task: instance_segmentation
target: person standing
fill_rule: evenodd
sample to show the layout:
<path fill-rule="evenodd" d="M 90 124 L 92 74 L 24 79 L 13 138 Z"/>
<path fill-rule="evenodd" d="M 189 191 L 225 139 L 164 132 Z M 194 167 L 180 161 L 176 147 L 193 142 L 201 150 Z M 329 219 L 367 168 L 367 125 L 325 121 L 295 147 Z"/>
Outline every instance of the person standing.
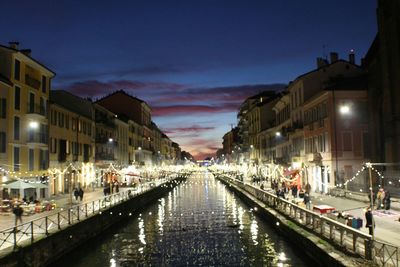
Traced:
<path fill-rule="evenodd" d="M 387 189 L 385 192 L 385 197 L 383 203 L 384 201 L 384 208 L 385 210 L 389 210 L 390 209 L 391 201 L 391 196 L 389 191 Z"/>
<path fill-rule="evenodd" d="M 305 204 L 306 205 L 306 209 L 312 210 L 311 209 L 311 204 L 310 197 L 309 193 L 305 193 L 304 195 L 304 199 L 303 201 Z"/>
<path fill-rule="evenodd" d="M 22 224 L 23 223 L 22 220 L 23 209 L 21 208 L 19 204 L 16 204 L 15 208 L 14 206 L 13 212 L 15 216 L 15 227 L 17 227 L 18 221 Z"/>
<path fill-rule="evenodd" d="M 371 209 L 372 208 L 368 207 L 366 212 L 365 214 L 366 224 L 366 228 L 370 229 L 369 230 L 369 234 L 373 236 L 374 228 L 375 228 L 375 224 L 372 212 L 371 213 Z"/>

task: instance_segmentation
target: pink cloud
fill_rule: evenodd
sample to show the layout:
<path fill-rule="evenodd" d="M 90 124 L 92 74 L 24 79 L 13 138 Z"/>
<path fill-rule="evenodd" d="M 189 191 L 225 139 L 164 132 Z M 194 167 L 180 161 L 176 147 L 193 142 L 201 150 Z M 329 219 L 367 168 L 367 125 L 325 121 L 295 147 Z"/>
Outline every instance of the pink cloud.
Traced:
<path fill-rule="evenodd" d="M 230 111 L 237 111 L 239 104 L 233 103 L 224 103 L 216 106 L 196 105 L 184 105 L 162 106 L 152 106 L 153 111 L 152 114 L 154 116 L 168 116 L 180 114 L 184 114 L 213 113 L 218 113 Z"/>

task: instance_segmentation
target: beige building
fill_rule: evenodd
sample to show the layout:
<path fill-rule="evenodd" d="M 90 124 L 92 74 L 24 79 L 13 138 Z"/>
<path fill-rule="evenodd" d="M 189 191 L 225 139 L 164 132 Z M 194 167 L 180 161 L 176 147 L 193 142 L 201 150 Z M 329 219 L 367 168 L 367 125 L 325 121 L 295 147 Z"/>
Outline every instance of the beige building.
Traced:
<path fill-rule="evenodd" d="M 55 73 L 31 57 L 31 51 L 26 49 L 21 51 L 18 47 L 18 43 L 10 43 L 10 47 L 0 46 L 0 74 L 3 78 L 2 87 L 8 88 L 6 98 L 3 98 L 5 93 L 2 93 L 2 105 L 6 112 L 5 121 L 6 128 L 5 137 L 3 132 L 2 137 L 6 144 L 5 152 L 3 154 L 2 168 L 9 179 L 21 178 L 40 181 L 47 184 L 47 172 L 49 159 L 48 152 L 48 105 L 50 86 L 50 81 L 55 75 Z M 46 190 L 38 190 L 38 197 L 43 197 L 47 195 Z"/>
<path fill-rule="evenodd" d="M 77 186 L 86 187 L 96 182 L 94 167 L 94 152 L 95 142 L 94 125 L 92 103 L 79 97 L 62 90 L 57 90 L 50 93 L 50 119 L 49 128 L 50 138 L 49 142 L 50 166 L 49 170 L 50 176 L 50 193 L 53 194 L 70 192 Z"/>

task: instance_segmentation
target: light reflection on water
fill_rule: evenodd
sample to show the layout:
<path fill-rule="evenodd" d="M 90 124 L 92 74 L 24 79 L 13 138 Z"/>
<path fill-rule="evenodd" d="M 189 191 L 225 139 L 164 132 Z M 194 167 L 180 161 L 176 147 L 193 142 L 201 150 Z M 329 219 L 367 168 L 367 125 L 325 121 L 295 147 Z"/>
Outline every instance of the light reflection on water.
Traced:
<path fill-rule="evenodd" d="M 277 236 L 271 227 L 254 215 L 254 210 L 246 206 L 231 192 L 221 183 L 210 176 L 200 173 L 191 177 L 183 184 L 175 188 L 166 196 L 147 208 L 141 215 L 132 214 L 132 219 L 126 226 L 116 229 L 113 235 L 106 236 L 97 244 L 85 246 L 85 250 L 75 251 L 76 256 L 68 258 L 70 266 L 110 266 L 114 267 L 125 266 L 297 266 L 306 266 L 305 262 L 297 256 L 284 240 Z"/>

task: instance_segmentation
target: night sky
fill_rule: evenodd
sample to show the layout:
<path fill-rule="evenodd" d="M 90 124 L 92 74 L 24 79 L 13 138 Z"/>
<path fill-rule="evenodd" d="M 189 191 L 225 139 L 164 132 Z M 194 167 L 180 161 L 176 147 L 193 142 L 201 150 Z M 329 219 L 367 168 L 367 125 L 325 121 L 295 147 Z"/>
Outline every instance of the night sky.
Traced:
<path fill-rule="evenodd" d="M 198 158 L 214 153 L 217 148 L 222 147 L 222 135 L 237 123 L 236 112 L 244 99 L 265 89 L 280 88 L 298 76 L 315 68 L 316 57 L 325 57 L 332 51 L 338 52 L 341 58 L 346 58 L 351 48 L 355 50 L 357 62 L 365 55 L 377 31 L 376 14 L 376 0 L 339 0 L 333 1 L 307 0 L 257 1 L 253 0 L 153 1 L 83 1 L 43 1 L 21 0 L 1 2 L 0 29 L 0 43 L 7 46 L 9 41 L 20 41 L 20 48 L 32 48 L 32 56 L 57 73 L 52 85 L 53 89 L 64 89 L 81 96 L 96 99 L 121 89 L 147 102 L 152 108 L 153 121 L 175 142 Z"/>

